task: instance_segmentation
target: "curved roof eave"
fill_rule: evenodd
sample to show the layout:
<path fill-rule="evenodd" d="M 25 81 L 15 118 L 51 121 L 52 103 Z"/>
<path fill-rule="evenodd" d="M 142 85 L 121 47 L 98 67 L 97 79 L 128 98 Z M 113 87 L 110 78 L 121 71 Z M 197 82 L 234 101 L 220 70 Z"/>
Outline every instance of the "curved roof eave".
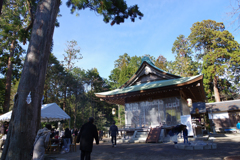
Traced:
<path fill-rule="evenodd" d="M 138 69 L 130 79 L 121 86 L 120 85 L 119 89 L 123 88 L 129 84 L 133 81 L 135 80 L 133 79 L 135 79 L 142 68 L 143 65 L 147 64 L 159 71 L 164 73 L 165 74 L 176 77 L 177 78 L 181 78 L 181 76 L 178 76 L 167 72 L 157 67 L 151 62 L 151 63 L 145 60 L 146 61 L 143 61 Z"/>
<path fill-rule="evenodd" d="M 163 80 L 150 82 L 136 85 L 120 89 L 119 88 L 114 90 L 105 92 L 95 93 L 96 96 L 100 98 L 105 98 L 103 97 L 110 96 L 119 95 L 131 92 L 135 92 L 138 91 L 151 89 L 164 87 L 171 86 L 182 86 L 186 84 L 187 83 L 192 83 L 202 79 L 203 77 L 203 75 L 196 75 L 198 76 L 188 77 L 184 77 L 176 79 Z"/>

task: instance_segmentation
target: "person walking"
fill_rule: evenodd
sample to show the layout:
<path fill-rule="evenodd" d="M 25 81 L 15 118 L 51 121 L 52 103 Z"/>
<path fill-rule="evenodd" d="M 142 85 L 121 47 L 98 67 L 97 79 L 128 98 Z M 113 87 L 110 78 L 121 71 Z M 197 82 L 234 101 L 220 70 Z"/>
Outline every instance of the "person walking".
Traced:
<path fill-rule="evenodd" d="M 183 132 L 184 142 L 185 145 L 185 141 L 188 145 L 188 131 L 186 127 L 187 126 L 184 126 Z"/>
<path fill-rule="evenodd" d="M 74 134 L 77 138 L 78 134 L 78 130 L 79 129 L 75 128 L 74 133 Z"/>
<path fill-rule="evenodd" d="M 115 124 L 115 120 L 110 127 L 109 134 L 110 136 L 111 134 L 112 140 L 111 138 L 112 146 L 112 147 L 116 147 L 116 137 L 118 133 L 118 128 Z M 113 140 L 114 138 L 114 142 L 113 144 Z"/>
<path fill-rule="evenodd" d="M 91 117 L 89 118 L 89 122 L 85 123 L 81 128 L 80 133 L 78 135 L 76 142 L 79 143 L 80 141 L 81 158 L 81 160 L 90 160 L 92 150 L 93 146 L 93 140 L 95 139 L 97 146 L 99 143 L 98 134 L 96 126 L 92 123 L 94 123 L 94 119 L 95 118 Z"/>
<path fill-rule="evenodd" d="M 39 130 L 35 139 L 33 153 L 33 159 L 31 160 L 44 160 L 44 155 L 46 147 L 47 148 L 50 138 L 50 133 L 51 135 L 50 129 L 51 131 L 51 126 L 50 124 L 46 124 L 46 126 L 44 128 Z"/>
<path fill-rule="evenodd" d="M 102 140 L 103 136 L 103 131 L 101 130 L 99 130 L 99 140 Z"/>
<path fill-rule="evenodd" d="M 62 136 L 65 150 L 61 153 L 69 152 L 70 150 L 70 146 L 72 142 L 71 130 L 70 132 L 69 128 L 66 128 L 65 131 L 63 138 Z"/>

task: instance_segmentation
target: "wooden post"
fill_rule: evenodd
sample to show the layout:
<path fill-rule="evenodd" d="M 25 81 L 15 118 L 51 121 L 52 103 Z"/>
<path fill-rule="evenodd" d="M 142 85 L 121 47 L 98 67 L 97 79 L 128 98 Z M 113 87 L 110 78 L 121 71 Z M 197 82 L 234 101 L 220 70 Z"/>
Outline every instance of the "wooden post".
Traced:
<path fill-rule="evenodd" d="M 120 105 L 118 105 L 118 115 L 119 123 L 121 121 L 120 114 Z M 121 122 L 120 125 L 121 127 Z"/>

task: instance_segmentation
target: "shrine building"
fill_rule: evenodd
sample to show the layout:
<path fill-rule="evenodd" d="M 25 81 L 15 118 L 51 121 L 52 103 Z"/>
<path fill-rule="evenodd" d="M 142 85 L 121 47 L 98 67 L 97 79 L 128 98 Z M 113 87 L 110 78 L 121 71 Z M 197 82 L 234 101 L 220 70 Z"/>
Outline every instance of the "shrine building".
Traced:
<path fill-rule="evenodd" d="M 145 128 L 161 126 L 172 126 L 177 125 L 181 123 L 180 116 L 185 115 L 190 115 L 190 111 L 187 103 L 187 99 L 191 99 L 192 103 L 197 102 L 205 102 L 205 94 L 203 86 L 203 75 L 199 75 L 190 77 L 182 77 L 175 75 L 169 73 L 159 68 L 158 69 L 148 57 L 143 57 L 141 66 L 139 68 L 136 72 L 127 82 L 117 89 L 111 91 L 96 93 L 95 94 L 98 98 L 111 104 L 116 104 L 125 106 L 125 128 Z"/>

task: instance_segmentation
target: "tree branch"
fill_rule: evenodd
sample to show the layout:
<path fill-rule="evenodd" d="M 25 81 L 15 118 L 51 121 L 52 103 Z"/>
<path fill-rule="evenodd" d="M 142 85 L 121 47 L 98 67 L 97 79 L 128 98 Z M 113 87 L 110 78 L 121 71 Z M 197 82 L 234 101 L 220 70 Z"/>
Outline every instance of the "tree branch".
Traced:
<path fill-rule="evenodd" d="M 32 6 L 30 0 L 27 0 L 27 3 L 29 8 L 29 12 L 31 19 L 31 21 L 28 27 L 25 28 L 25 31 L 28 31 L 31 27 L 32 29 L 34 19 L 33 15 Z"/>
<path fill-rule="evenodd" d="M 32 6 L 30 0 L 27 0 L 27 3 L 29 12 L 31 19 L 30 23 L 29 24 L 24 30 L 27 32 L 33 27 L 34 18 L 33 15 Z M 26 38 L 24 38 L 23 41 L 23 45 L 27 44 L 26 43 Z"/>

